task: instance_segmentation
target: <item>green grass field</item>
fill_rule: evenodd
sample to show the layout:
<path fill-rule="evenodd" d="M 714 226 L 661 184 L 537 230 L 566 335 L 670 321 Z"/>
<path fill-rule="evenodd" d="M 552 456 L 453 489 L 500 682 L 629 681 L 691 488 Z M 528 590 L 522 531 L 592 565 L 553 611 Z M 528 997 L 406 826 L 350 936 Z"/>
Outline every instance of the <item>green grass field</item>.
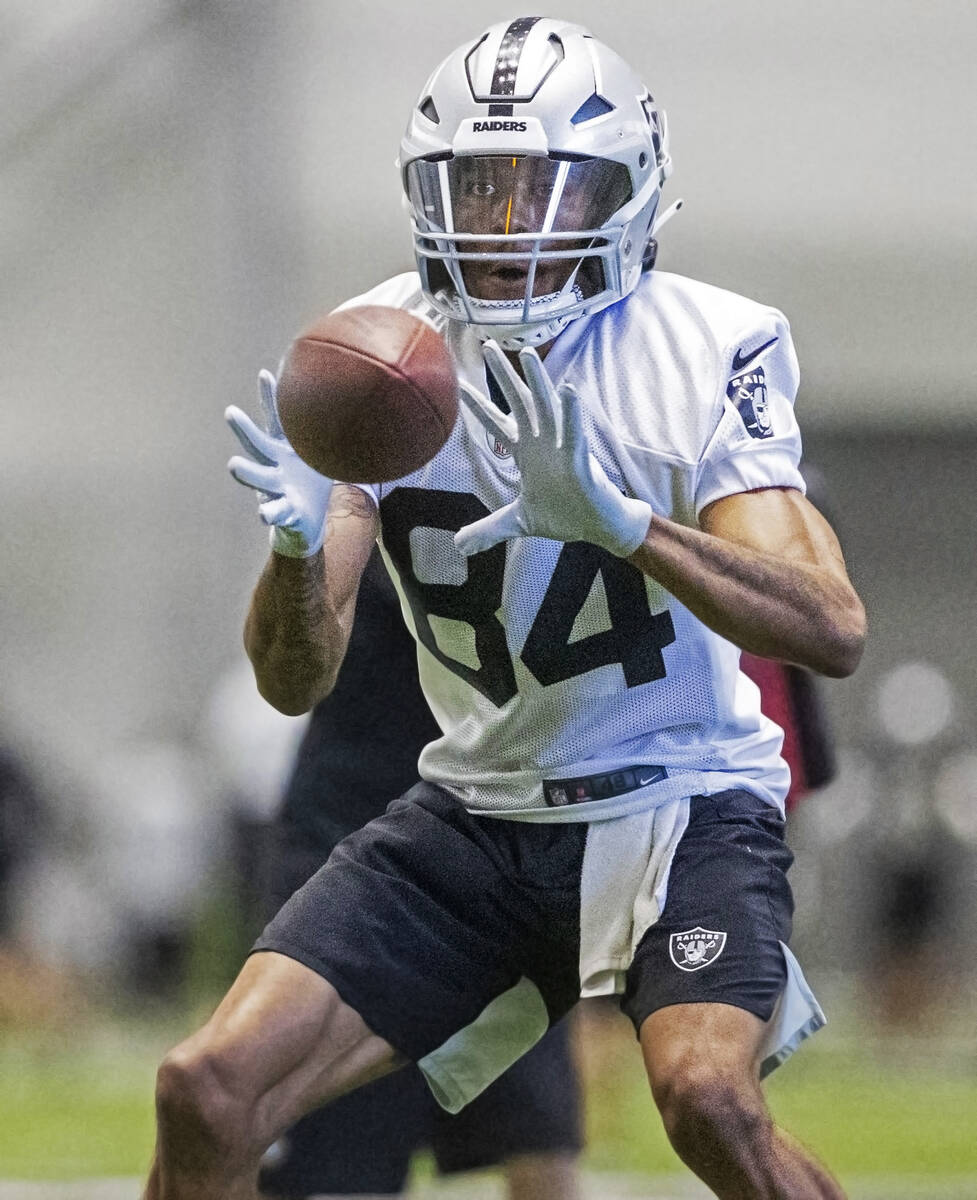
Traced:
<path fill-rule="evenodd" d="M 977 1181 L 977 1049 L 972 1043 L 958 1048 L 902 1042 L 888 1047 L 863 1047 L 851 1032 L 834 1033 L 830 1026 L 769 1081 L 771 1103 L 780 1121 L 845 1179 L 919 1180 L 923 1196 L 964 1195 L 959 1186 L 968 1176 Z M 75 1028 L 0 1035 L 0 1177 L 7 1179 L 72 1179 L 143 1174 L 153 1139 L 152 1094 L 155 1066 L 163 1050 L 195 1022 L 89 1019 Z M 666 1142 L 653 1111 L 633 1037 L 623 1019 L 589 1019 L 581 1028 L 582 1060 L 587 1081 L 589 1146 L 586 1163 L 594 1170 L 656 1174 L 679 1173 L 683 1170 Z"/>

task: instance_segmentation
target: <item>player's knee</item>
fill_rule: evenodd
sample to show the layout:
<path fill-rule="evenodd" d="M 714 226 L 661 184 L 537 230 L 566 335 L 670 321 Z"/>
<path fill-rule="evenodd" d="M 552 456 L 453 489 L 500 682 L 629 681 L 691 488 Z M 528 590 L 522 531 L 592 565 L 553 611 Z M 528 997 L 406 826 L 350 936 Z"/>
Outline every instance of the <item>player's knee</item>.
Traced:
<path fill-rule="evenodd" d="M 228 1084 L 226 1072 L 222 1071 L 219 1055 L 191 1043 L 183 1043 L 167 1054 L 157 1071 L 156 1104 L 160 1132 L 174 1144 L 189 1150 L 197 1157 L 206 1157 L 209 1153 L 226 1154 L 242 1149 L 249 1123 L 246 1105 Z"/>
<path fill-rule="evenodd" d="M 770 1117 L 752 1079 L 710 1064 L 685 1063 L 653 1086 L 654 1097 L 670 1140 L 677 1151 L 686 1158 L 705 1152 L 708 1147 L 753 1144 L 771 1127 Z"/>

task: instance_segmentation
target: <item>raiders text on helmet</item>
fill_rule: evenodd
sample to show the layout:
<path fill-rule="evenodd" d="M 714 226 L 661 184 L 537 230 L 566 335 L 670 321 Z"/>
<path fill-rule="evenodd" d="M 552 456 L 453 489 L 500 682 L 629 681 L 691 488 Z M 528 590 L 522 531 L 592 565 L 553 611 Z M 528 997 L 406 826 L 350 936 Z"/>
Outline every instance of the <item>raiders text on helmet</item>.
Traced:
<path fill-rule="evenodd" d="M 457 49 L 435 70 L 416 104 L 401 145 L 400 159 L 422 286 L 434 307 L 448 318 L 469 323 L 510 349 L 547 342 L 576 317 L 596 312 L 633 291 L 655 227 L 661 188 L 671 171 L 665 116 L 631 68 L 580 26 L 556 19 L 528 17 L 492 26 L 476 40 Z"/>

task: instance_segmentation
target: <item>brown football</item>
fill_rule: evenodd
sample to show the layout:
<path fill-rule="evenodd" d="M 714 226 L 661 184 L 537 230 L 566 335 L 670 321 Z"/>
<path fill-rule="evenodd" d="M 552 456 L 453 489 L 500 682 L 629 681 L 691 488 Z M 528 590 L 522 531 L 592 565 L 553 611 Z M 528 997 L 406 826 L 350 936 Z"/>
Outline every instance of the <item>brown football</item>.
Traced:
<path fill-rule="evenodd" d="M 277 388 L 278 407 L 284 432 L 300 457 L 320 473 L 344 482 L 377 483 L 401 478 L 428 462 L 446 442 L 457 416 L 457 379 L 451 355 L 442 337 L 426 322 L 403 310 L 380 306 L 360 306 L 330 314 L 314 322 L 295 339 L 284 358 Z"/>

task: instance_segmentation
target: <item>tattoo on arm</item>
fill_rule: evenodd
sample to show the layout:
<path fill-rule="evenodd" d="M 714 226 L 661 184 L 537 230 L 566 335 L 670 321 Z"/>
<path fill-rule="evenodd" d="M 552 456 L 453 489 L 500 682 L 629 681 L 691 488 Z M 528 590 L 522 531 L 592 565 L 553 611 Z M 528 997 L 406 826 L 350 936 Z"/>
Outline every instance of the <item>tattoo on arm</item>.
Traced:
<path fill-rule="evenodd" d="M 334 487 L 330 509 L 330 516 L 342 519 L 347 518 L 371 519 L 376 511 L 376 506 L 371 497 L 360 488 L 353 485 L 343 484 L 338 484 Z"/>
<path fill-rule="evenodd" d="M 305 712 L 331 690 L 345 653 L 360 576 L 376 531 L 377 511 L 372 499 L 359 488 L 338 484 L 333 492 L 323 550 L 307 559 L 288 559 L 272 554 L 256 587 L 245 629 L 245 643 L 261 694 L 283 712 Z"/>

